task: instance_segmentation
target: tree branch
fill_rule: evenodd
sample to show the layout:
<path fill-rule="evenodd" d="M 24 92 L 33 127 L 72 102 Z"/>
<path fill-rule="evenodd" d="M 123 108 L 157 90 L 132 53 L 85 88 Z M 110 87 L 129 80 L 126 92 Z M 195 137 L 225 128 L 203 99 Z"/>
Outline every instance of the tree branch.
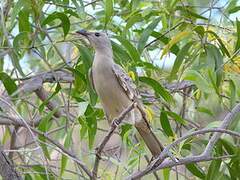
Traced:
<path fill-rule="evenodd" d="M 110 138 L 113 134 L 115 130 L 122 121 L 130 111 L 134 109 L 136 106 L 136 102 L 134 102 L 126 108 L 118 117 L 113 120 L 109 131 L 100 144 L 96 149 L 97 150 L 96 155 L 94 166 L 92 173 L 92 178 L 90 179 L 94 180 L 97 179 L 98 169 L 101 157 L 101 152 L 102 154 L 103 149 L 109 140 Z"/>
<path fill-rule="evenodd" d="M 180 164 L 185 164 L 193 162 L 207 161 L 212 160 L 210 156 L 213 150 L 213 148 L 217 141 L 220 137 L 221 133 L 225 133 L 236 136 L 240 137 L 240 134 L 236 132 L 228 130 L 226 130 L 231 121 L 240 111 L 240 103 L 234 107 L 232 111 L 227 114 L 224 119 L 220 128 L 210 129 L 205 129 L 193 132 L 187 135 L 183 136 L 169 145 L 163 150 L 158 158 L 143 170 L 136 172 L 130 175 L 127 179 L 135 179 L 140 178 L 150 173 L 154 172 L 167 166 L 167 167 L 171 167 L 176 166 Z M 169 155 L 169 150 L 174 146 L 187 138 L 200 134 L 208 133 L 210 132 L 217 132 L 211 138 L 203 153 L 201 155 L 183 158 L 181 160 L 180 158 L 178 162 L 171 161 L 163 162 Z"/>
<path fill-rule="evenodd" d="M 16 170 L 13 164 L 6 154 L 3 151 L 3 149 L 0 145 L 0 174 L 4 180 L 22 180 L 22 178 Z"/>

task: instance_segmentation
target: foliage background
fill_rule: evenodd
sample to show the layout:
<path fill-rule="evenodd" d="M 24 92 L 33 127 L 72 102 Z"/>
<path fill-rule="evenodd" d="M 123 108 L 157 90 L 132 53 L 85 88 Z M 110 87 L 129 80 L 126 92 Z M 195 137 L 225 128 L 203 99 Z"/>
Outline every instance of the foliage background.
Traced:
<path fill-rule="evenodd" d="M 71 34 L 77 30 L 84 29 L 106 31 L 111 38 L 115 61 L 124 67 L 140 90 L 141 96 L 145 104 L 145 110 L 155 133 L 164 145 L 168 145 L 178 138 L 199 129 L 219 127 L 226 113 L 239 103 L 240 93 L 240 80 L 239 76 L 240 60 L 239 56 L 240 48 L 240 23 L 236 17 L 239 15 L 240 5 L 237 0 L 213 0 L 209 1 L 179 0 L 168 1 L 164 0 L 155 1 L 125 0 L 96 0 L 92 1 L 62 0 L 45 1 L 39 0 L 1 0 L 0 57 L 0 103 L 0 141 L 9 157 L 15 164 L 17 171 L 26 179 L 89 179 L 72 157 L 62 149 L 65 149 L 92 169 L 95 157 L 95 148 L 109 127 L 106 123 L 103 111 L 95 94 L 90 88 L 87 73 L 93 60 L 94 54 L 87 41 Z M 240 179 L 239 138 L 225 134 L 216 142 L 212 156 L 233 155 L 228 158 L 179 166 L 160 170 L 143 178 L 158 179 Z M 124 161 L 120 161 L 113 158 L 108 159 L 101 163 L 98 175 L 103 179 L 121 179 L 142 168 L 147 166 L 146 158 L 150 155 L 142 142 L 137 143 L 134 139 L 135 130 L 129 125 L 122 126 L 121 135 L 124 149 L 128 152 Z M 211 134 L 198 135 L 183 141 L 171 151 L 179 158 L 198 154 L 204 151 L 210 137 Z M 240 132 L 239 116 L 235 117 L 228 128 L 233 131 Z M 41 136 L 40 132 L 44 133 L 49 137 Z M 61 147 L 52 142 L 60 143 Z"/>

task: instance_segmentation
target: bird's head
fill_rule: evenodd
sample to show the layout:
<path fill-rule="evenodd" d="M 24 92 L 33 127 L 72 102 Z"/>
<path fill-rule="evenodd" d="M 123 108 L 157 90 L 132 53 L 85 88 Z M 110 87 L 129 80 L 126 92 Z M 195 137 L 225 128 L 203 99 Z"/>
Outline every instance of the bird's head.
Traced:
<path fill-rule="evenodd" d="M 77 31 L 76 32 L 76 33 L 84 36 L 90 41 L 90 43 L 96 51 L 107 50 L 107 49 L 111 49 L 111 43 L 106 33 L 99 32 L 95 31 L 79 30 Z"/>

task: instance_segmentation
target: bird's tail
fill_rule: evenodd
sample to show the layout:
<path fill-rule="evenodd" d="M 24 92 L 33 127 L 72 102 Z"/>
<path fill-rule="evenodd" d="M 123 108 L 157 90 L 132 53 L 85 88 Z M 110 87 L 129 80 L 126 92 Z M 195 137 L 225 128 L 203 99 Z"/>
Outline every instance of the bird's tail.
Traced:
<path fill-rule="evenodd" d="M 147 123 L 144 121 L 140 121 L 142 122 L 135 123 L 135 126 L 137 130 L 141 136 L 151 153 L 154 158 L 158 156 L 164 148 L 163 146 L 154 134 Z"/>

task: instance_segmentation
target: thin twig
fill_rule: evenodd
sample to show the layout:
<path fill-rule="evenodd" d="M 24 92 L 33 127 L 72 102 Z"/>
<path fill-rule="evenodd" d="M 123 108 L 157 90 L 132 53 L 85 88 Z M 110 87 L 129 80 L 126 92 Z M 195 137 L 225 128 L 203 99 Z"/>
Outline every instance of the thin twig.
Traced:
<path fill-rule="evenodd" d="M 158 158 L 151 164 L 144 169 L 140 171 L 134 173 L 127 178 L 128 179 L 136 179 L 144 176 L 159 169 L 162 165 L 162 164 L 166 165 L 165 161 L 163 164 L 163 162 L 169 155 L 169 150 L 174 147 L 174 146 L 187 138 L 188 138 L 195 135 L 208 133 L 211 132 L 217 132 L 211 138 L 203 153 L 201 155 L 183 158 L 178 161 L 179 162 L 169 161 L 172 167 L 180 164 L 184 164 L 192 162 L 206 161 L 211 160 L 212 157 L 210 157 L 211 154 L 214 146 L 221 135 L 221 133 L 226 133 L 231 135 L 240 137 L 240 133 L 239 133 L 232 131 L 226 129 L 232 120 L 240 111 L 240 103 L 234 107 L 232 111 L 227 114 L 224 119 L 220 128 L 210 129 L 205 129 L 193 132 L 187 135 L 183 136 L 169 145 L 163 150 Z"/>
<path fill-rule="evenodd" d="M 99 146 L 96 149 L 96 154 L 94 166 L 92 173 L 92 178 L 90 179 L 94 180 L 97 179 L 98 169 L 101 157 L 101 154 L 105 146 L 109 140 L 110 138 L 113 134 L 115 130 L 122 121 L 130 111 L 134 109 L 136 106 L 136 102 L 134 102 L 126 108 L 118 117 L 113 120 L 111 125 L 110 129 L 107 134 L 103 139 Z"/>

